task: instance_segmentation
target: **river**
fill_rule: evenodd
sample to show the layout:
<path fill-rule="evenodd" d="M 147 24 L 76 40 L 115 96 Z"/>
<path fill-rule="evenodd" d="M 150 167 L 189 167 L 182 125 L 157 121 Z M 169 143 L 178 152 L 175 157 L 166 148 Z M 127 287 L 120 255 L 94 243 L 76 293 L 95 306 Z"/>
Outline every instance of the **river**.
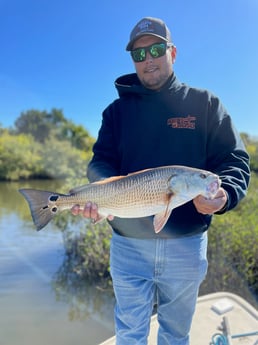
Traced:
<path fill-rule="evenodd" d="M 73 286 L 70 280 L 65 278 L 65 254 L 62 233 L 51 224 L 47 228 L 39 232 L 35 231 L 30 216 L 28 207 L 25 201 L 18 191 L 19 188 L 58 189 L 58 183 L 47 181 L 26 181 L 24 182 L 0 183 L 0 328 L 1 344 L 6 345 L 69 345 L 73 344 L 80 345 L 93 345 L 97 344 L 114 334 L 113 315 L 113 309 L 114 301 L 112 292 L 98 289 L 85 283 L 80 286 Z"/>

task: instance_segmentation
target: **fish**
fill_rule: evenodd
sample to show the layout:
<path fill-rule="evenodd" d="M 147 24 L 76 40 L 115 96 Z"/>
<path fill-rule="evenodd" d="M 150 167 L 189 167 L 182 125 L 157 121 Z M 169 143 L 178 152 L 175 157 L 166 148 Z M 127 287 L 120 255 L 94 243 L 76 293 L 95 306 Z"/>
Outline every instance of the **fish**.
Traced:
<path fill-rule="evenodd" d="M 173 165 L 147 169 L 131 173 L 127 175 L 110 177 L 96 182 L 90 183 L 71 189 L 67 195 L 49 191 L 32 189 L 19 189 L 19 191 L 24 197 L 28 203 L 33 221 L 35 226 L 38 231 L 45 227 L 53 218 L 56 215 L 64 210 L 70 209 L 75 205 L 79 205 L 81 209 L 89 201 L 97 204 L 98 208 L 99 218 L 98 222 L 106 218 L 110 215 L 122 218 L 139 218 L 149 216 L 153 216 L 153 226 L 156 233 L 162 230 L 171 214 L 174 209 L 190 201 L 200 194 L 209 199 L 214 197 L 221 185 L 221 181 L 218 175 L 209 171 L 186 166 Z"/>

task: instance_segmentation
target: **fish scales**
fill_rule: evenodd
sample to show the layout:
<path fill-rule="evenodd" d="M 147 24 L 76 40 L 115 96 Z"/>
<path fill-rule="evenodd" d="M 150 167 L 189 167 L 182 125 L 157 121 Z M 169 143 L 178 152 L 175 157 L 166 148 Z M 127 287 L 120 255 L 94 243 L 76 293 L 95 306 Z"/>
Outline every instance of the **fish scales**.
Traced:
<path fill-rule="evenodd" d="M 99 211 L 105 214 L 107 212 L 112 214 L 112 211 L 121 216 L 128 217 L 139 217 L 147 214 L 145 213 L 152 214 L 153 210 L 152 206 L 154 206 L 156 211 L 159 203 L 163 208 L 167 201 L 166 195 L 169 191 L 168 185 L 169 171 L 167 173 L 157 170 L 156 172 L 148 171 L 144 172 L 139 175 L 133 174 L 129 178 L 125 179 L 116 180 L 106 184 L 99 183 L 87 185 L 84 190 L 80 192 L 76 195 L 77 203 L 79 198 L 83 206 L 86 201 L 90 200 L 98 205 Z M 74 205 L 74 201 L 70 200 L 71 206 Z"/>
<path fill-rule="evenodd" d="M 208 171 L 184 166 L 167 166 L 139 171 L 125 176 L 113 177 L 72 189 L 68 195 L 52 192 L 29 189 L 21 189 L 20 191 L 26 199 L 29 205 L 32 217 L 38 231 L 41 229 L 59 212 L 63 210 L 72 208 L 76 204 L 83 208 L 86 202 L 90 201 L 98 204 L 98 210 L 101 220 L 110 215 L 123 218 L 134 218 L 154 215 L 153 225 L 156 232 L 159 232 L 165 225 L 173 209 L 191 200 L 198 195 L 202 195 L 206 197 L 213 197 L 220 186 L 221 182 L 218 176 Z"/>

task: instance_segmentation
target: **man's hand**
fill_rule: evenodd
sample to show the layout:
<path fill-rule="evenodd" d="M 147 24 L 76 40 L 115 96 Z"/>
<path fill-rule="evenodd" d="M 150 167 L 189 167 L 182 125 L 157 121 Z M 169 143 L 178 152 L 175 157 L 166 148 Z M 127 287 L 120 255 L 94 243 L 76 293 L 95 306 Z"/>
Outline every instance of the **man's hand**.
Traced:
<path fill-rule="evenodd" d="M 76 216 L 77 215 L 81 214 L 83 217 L 92 219 L 93 222 L 98 222 L 102 218 L 98 213 L 98 207 L 95 203 L 87 202 L 85 205 L 85 206 L 82 210 L 79 205 L 74 205 L 71 210 L 71 213 Z M 106 218 L 109 220 L 113 220 L 114 218 L 114 216 L 110 215 Z"/>
<path fill-rule="evenodd" d="M 218 191 L 214 197 L 215 198 L 209 199 L 205 198 L 205 197 L 200 195 L 193 199 L 193 202 L 195 206 L 197 211 L 202 214 L 212 214 L 222 209 L 226 203 L 227 201 L 227 195 L 224 189 L 219 187 Z"/>

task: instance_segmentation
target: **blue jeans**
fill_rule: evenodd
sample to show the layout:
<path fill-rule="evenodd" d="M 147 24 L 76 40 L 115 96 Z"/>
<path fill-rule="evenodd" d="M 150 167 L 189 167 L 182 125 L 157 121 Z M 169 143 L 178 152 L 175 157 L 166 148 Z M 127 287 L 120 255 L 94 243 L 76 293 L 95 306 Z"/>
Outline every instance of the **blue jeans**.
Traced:
<path fill-rule="evenodd" d="M 157 302 L 157 314 L 159 325 L 157 345 L 188 345 L 190 328 L 197 300 L 199 287 L 206 274 L 207 268 L 207 233 L 182 238 L 170 239 L 138 239 L 122 237 L 114 233 L 112 237 L 110 258 L 111 272 L 116 300 L 115 313 L 116 345 L 146 345 L 149 332 L 150 320 L 155 302 Z"/>

